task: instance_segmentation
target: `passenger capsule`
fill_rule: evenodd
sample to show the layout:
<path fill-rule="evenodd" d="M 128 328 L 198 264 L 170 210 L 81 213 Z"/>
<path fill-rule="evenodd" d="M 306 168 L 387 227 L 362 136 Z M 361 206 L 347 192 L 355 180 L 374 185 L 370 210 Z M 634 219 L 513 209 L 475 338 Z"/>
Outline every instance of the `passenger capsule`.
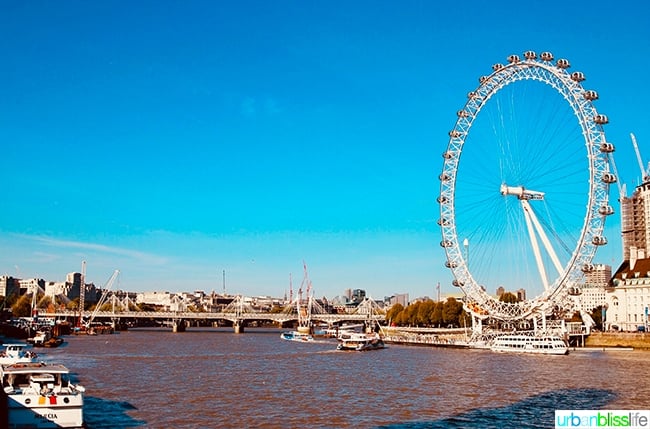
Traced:
<path fill-rule="evenodd" d="M 557 67 L 562 69 L 566 69 L 570 67 L 570 64 L 568 60 L 564 59 L 559 59 L 556 64 Z"/>
<path fill-rule="evenodd" d="M 490 79 L 489 78 L 488 76 L 482 76 L 479 78 L 479 82 L 482 84 L 483 84 Z"/>
<path fill-rule="evenodd" d="M 473 99 L 478 98 L 478 93 L 477 93 L 473 91 L 468 93 L 468 97 L 469 99 Z"/>
<path fill-rule="evenodd" d="M 508 62 L 511 63 L 516 63 L 520 62 L 520 57 L 517 55 L 513 55 L 515 54 L 508 56 Z"/>
<path fill-rule="evenodd" d="M 600 246 L 605 245 L 607 244 L 607 240 L 605 237 L 601 236 L 594 236 L 592 240 L 592 243 L 595 245 Z"/>
<path fill-rule="evenodd" d="M 597 92 L 593 90 L 588 90 L 583 93 L 583 97 L 587 100 L 592 101 L 597 100 L 599 97 Z"/>
<path fill-rule="evenodd" d="M 497 64 L 492 65 L 492 70 L 496 72 L 504 68 L 504 65 L 499 63 L 495 63 Z"/>
<path fill-rule="evenodd" d="M 439 226 L 448 226 L 449 224 L 449 220 L 445 218 L 439 218 L 437 222 Z"/>
<path fill-rule="evenodd" d="M 612 173 L 607 172 L 605 173 L 604 173 L 601 179 L 604 183 L 610 184 L 618 182 L 616 176 Z"/>
<path fill-rule="evenodd" d="M 609 121 L 607 116 L 603 114 L 598 114 L 594 116 L 594 122 L 600 125 L 603 125 L 608 123 Z"/>
<path fill-rule="evenodd" d="M 445 266 L 448 268 L 456 268 L 458 266 L 456 262 L 453 262 L 448 260 L 445 262 Z"/>
<path fill-rule="evenodd" d="M 599 214 L 604 216 L 608 216 L 613 214 L 614 213 L 614 209 L 611 206 L 607 205 L 602 205 L 598 210 Z"/>
<path fill-rule="evenodd" d="M 613 144 L 611 143 L 605 142 L 600 144 L 599 148 L 602 153 L 613 153 L 615 150 L 615 148 Z"/>
<path fill-rule="evenodd" d="M 447 203 L 448 200 L 446 196 L 441 195 L 441 196 L 438 197 L 437 200 L 438 203 L 443 204 Z"/>
<path fill-rule="evenodd" d="M 444 182 L 449 181 L 450 179 L 450 178 L 446 173 L 442 173 L 439 177 L 440 180 Z"/>
<path fill-rule="evenodd" d="M 568 288 L 568 294 L 573 296 L 577 296 L 581 295 L 582 292 L 581 292 L 580 288 L 575 287 L 572 287 Z"/>
<path fill-rule="evenodd" d="M 586 79 L 584 73 L 580 72 L 573 72 L 571 75 L 571 79 L 577 82 L 581 82 L 585 80 Z"/>
<path fill-rule="evenodd" d="M 441 247 L 448 248 L 453 246 L 452 242 L 448 240 L 445 240 L 440 242 Z"/>
<path fill-rule="evenodd" d="M 444 159 L 450 159 L 454 158 L 455 154 L 451 151 L 448 151 L 444 152 L 443 155 L 442 155 Z"/>
<path fill-rule="evenodd" d="M 593 264 L 584 264 L 581 269 L 585 273 L 594 271 L 595 267 Z"/>
<path fill-rule="evenodd" d="M 553 61 L 554 57 L 552 53 L 550 52 L 543 52 L 540 57 L 543 61 Z"/>
<path fill-rule="evenodd" d="M 453 138 L 456 138 L 461 136 L 461 134 L 460 132 L 456 130 L 453 130 L 449 132 L 449 136 Z"/>
<path fill-rule="evenodd" d="M 537 58 L 537 54 L 533 51 L 528 51 L 524 53 L 524 57 L 528 60 L 533 60 Z"/>
<path fill-rule="evenodd" d="M 470 113 L 464 110 L 460 110 L 458 111 L 457 112 L 457 116 L 463 118 L 468 117 Z"/>
<path fill-rule="evenodd" d="M 454 279 L 452 282 L 452 285 L 456 287 L 459 287 L 463 286 L 464 283 L 457 281 L 459 280 Z"/>

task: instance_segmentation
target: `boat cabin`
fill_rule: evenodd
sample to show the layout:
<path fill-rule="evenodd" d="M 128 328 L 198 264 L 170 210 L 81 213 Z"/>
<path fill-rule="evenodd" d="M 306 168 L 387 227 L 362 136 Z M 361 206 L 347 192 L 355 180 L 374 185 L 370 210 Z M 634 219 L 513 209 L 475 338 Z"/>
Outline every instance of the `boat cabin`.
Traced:
<path fill-rule="evenodd" d="M 68 377 L 68 370 L 61 365 L 47 365 L 42 363 L 28 364 L 22 364 L 4 365 L 2 368 L 2 387 L 6 394 L 39 394 L 44 396 L 50 394 L 56 394 L 70 391 L 70 385 Z"/>

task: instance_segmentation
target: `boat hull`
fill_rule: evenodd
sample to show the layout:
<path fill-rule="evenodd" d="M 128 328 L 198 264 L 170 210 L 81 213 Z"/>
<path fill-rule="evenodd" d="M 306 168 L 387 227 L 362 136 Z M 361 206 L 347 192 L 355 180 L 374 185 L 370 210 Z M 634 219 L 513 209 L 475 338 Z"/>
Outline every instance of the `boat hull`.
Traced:
<path fill-rule="evenodd" d="M 9 429 L 28 428 L 40 429 L 57 428 L 83 428 L 83 396 L 79 394 L 77 395 L 60 395 L 48 397 L 37 395 L 8 395 L 1 393 L 6 396 L 7 410 L 7 421 Z"/>
<path fill-rule="evenodd" d="M 305 342 L 313 341 L 313 337 L 309 334 L 304 333 L 295 331 L 290 331 L 292 332 L 283 332 L 280 337 L 284 340 L 292 341 Z"/>
<path fill-rule="evenodd" d="M 83 428 L 83 410 L 85 389 L 81 386 L 70 383 L 69 378 L 70 372 L 65 366 L 57 364 L 47 364 L 43 362 L 36 363 L 16 363 L 9 365 L 2 365 L 0 369 L 2 384 L 0 391 L 0 403 L 3 418 L 7 423 L 5 427 L 13 429 Z"/>
<path fill-rule="evenodd" d="M 340 338 L 337 346 L 337 350 L 346 351 L 362 351 L 377 350 L 385 348 L 385 343 L 381 338 L 352 335 L 347 338 Z"/>
<path fill-rule="evenodd" d="M 494 352 L 509 353 L 537 354 L 552 355 L 566 355 L 570 352 L 568 346 L 564 340 L 559 337 L 533 337 L 522 335 L 507 336 L 497 337 L 489 348 Z"/>

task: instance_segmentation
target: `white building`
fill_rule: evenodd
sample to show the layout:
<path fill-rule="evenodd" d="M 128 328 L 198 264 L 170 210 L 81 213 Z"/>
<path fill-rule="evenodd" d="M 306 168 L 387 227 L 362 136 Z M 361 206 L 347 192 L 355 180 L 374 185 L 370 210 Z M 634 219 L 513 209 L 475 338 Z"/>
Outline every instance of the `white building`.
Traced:
<path fill-rule="evenodd" d="M 642 325 L 647 331 L 648 325 L 648 313 L 650 305 L 650 259 L 640 259 L 642 260 L 624 261 L 612 280 L 612 287 L 607 290 L 606 297 L 607 304 L 606 315 L 606 328 L 627 331 L 636 331 Z"/>
<path fill-rule="evenodd" d="M 159 292 L 156 291 L 152 292 L 148 292 L 138 293 L 136 296 L 136 304 L 149 304 L 153 305 L 162 306 L 166 308 L 170 307 L 172 303 L 172 295 L 168 292 Z"/>
<path fill-rule="evenodd" d="M 600 306 L 606 305 L 606 290 L 608 289 L 610 281 L 612 277 L 612 269 L 610 265 L 602 264 L 595 264 L 593 270 L 585 274 L 585 283 L 581 289 L 581 293 L 579 298 L 581 309 L 589 313 Z"/>
<path fill-rule="evenodd" d="M 606 312 L 605 325 L 606 329 L 618 329 L 626 331 L 636 331 L 642 325 L 646 331 L 648 327 L 648 307 L 650 307 L 650 262 L 648 258 L 650 246 L 650 184 L 649 177 L 644 177 L 644 183 L 637 187 L 631 197 L 621 198 L 621 215 L 623 254 L 624 261 L 614 274 L 610 286 L 606 292 Z"/>

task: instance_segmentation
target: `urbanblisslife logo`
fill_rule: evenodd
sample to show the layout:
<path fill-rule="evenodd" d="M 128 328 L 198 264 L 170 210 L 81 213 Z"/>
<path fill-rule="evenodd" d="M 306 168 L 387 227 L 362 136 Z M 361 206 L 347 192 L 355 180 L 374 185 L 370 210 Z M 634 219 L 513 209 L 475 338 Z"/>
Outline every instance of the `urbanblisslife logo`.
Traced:
<path fill-rule="evenodd" d="M 555 410 L 555 428 L 599 428 L 603 429 L 616 428 L 639 429 L 650 429 L 650 410 Z"/>

